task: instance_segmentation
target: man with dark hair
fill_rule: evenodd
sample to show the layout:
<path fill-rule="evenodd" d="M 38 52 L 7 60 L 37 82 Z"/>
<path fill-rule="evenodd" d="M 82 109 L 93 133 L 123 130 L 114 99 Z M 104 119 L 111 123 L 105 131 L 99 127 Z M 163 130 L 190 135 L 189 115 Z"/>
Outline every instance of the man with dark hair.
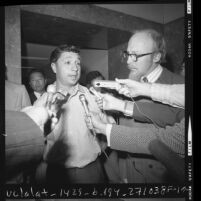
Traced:
<path fill-rule="evenodd" d="M 50 57 L 50 63 L 53 71 L 56 75 L 56 82 L 48 87 L 47 91 L 58 92 L 69 97 L 67 102 L 64 103 L 59 113 L 60 117 L 58 122 L 52 132 L 54 137 L 47 140 L 44 156 L 44 158 L 48 165 L 47 170 L 47 183 L 55 183 L 64 184 L 71 183 L 101 183 L 105 182 L 105 178 L 102 166 L 99 160 L 99 156 L 101 153 L 101 148 L 99 141 L 87 127 L 85 121 L 85 110 L 80 99 L 81 96 L 86 98 L 86 102 L 90 110 L 101 114 L 101 112 L 96 103 L 94 98 L 87 88 L 78 84 L 81 72 L 81 60 L 78 49 L 74 46 L 62 45 L 54 49 Z M 103 113 L 102 116 L 103 120 L 108 122 L 106 117 Z"/>
<path fill-rule="evenodd" d="M 32 90 L 31 94 L 30 92 L 29 94 L 31 102 L 32 106 L 33 104 L 45 91 L 46 84 L 47 82 L 46 77 L 43 71 L 39 69 L 32 69 L 30 73 L 29 74 L 29 83 Z"/>
<path fill-rule="evenodd" d="M 102 74 L 98 71 L 90 71 L 86 76 L 86 84 L 87 88 L 90 88 L 92 86 L 98 91 L 102 88 L 96 88 L 93 86 L 93 82 L 96 80 L 105 80 L 105 79 Z"/>

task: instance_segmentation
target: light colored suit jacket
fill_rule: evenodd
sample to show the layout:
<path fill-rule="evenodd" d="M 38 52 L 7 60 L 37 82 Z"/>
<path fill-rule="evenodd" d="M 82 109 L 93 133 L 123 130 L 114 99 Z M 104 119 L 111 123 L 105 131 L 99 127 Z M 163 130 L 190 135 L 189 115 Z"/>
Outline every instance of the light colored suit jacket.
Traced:
<path fill-rule="evenodd" d="M 30 99 L 27 91 L 24 85 L 17 84 L 6 80 L 5 83 L 5 109 L 11 111 L 19 111 L 23 108 L 31 105 Z"/>

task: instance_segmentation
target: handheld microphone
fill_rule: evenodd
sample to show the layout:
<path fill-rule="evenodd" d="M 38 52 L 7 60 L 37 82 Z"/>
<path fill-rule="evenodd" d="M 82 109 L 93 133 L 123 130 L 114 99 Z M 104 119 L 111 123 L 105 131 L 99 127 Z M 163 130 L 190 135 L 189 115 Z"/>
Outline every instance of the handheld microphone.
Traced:
<path fill-rule="evenodd" d="M 89 89 L 91 93 L 97 97 L 97 98 L 101 99 L 102 98 L 100 94 L 93 88 L 95 87 L 90 87 Z"/>
<path fill-rule="evenodd" d="M 90 116 L 89 115 L 89 110 L 87 105 L 87 101 L 85 95 L 84 94 L 80 94 L 79 98 L 81 103 L 82 103 L 82 105 L 84 109 L 86 115 L 89 120 L 90 124 L 92 128 L 91 130 L 93 135 L 96 136 L 96 133 L 93 127 L 92 121 Z"/>

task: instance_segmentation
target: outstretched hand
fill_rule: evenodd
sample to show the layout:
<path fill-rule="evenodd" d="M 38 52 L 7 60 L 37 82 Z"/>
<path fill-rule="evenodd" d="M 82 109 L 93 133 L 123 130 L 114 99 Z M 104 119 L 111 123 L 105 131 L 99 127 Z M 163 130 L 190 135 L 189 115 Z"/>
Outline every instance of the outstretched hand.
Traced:
<path fill-rule="evenodd" d="M 137 97 L 138 96 L 150 96 L 151 86 L 151 84 L 147 83 L 143 83 L 129 79 L 117 79 L 116 77 L 115 81 L 121 84 L 126 86 L 121 88 L 118 91 L 119 93 L 124 95 L 127 96 Z"/>
<path fill-rule="evenodd" d="M 123 111 L 124 107 L 124 101 L 120 100 L 121 99 L 116 98 L 113 96 L 109 94 L 101 94 L 102 98 L 96 98 L 96 101 L 100 109 L 106 110 L 110 110 Z"/>
<path fill-rule="evenodd" d="M 100 133 L 105 135 L 106 133 L 106 125 L 101 119 L 99 115 L 99 113 L 90 112 L 89 116 L 85 116 L 85 120 L 88 128 L 90 129 L 94 129 L 96 133 Z"/>

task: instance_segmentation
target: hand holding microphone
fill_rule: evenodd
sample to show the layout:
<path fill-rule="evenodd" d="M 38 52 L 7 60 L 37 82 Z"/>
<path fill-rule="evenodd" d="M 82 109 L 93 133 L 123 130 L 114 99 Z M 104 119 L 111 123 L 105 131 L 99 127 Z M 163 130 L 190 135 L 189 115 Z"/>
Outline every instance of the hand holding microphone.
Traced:
<path fill-rule="evenodd" d="M 108 125 L 104 122 L 103 121 L 100 116 L 100 113 L 98 113 L 90 112 L 90 117 L 89 119 L 87 116 L 85 120 L 88 128 L 91 129 L 93 128 L 94 130 L 97 134 L 101 134 L 106 135 L 106 125 Z"/>
<path fill-rule="evenodd" d="M 53 129 L 58 122 L 58 115 L 57 115 L 63 104 L 67 102 L 67 101 L 70 96 L 70 94 L 67 94 L 66 96 L 61 92 L 56 92 L 56 87 L 55 85 L 51 85 L 47 87 L 48 97 L 46 105 L 47 108 L 50 116 L 51 118 L 51 128 Z"/>

